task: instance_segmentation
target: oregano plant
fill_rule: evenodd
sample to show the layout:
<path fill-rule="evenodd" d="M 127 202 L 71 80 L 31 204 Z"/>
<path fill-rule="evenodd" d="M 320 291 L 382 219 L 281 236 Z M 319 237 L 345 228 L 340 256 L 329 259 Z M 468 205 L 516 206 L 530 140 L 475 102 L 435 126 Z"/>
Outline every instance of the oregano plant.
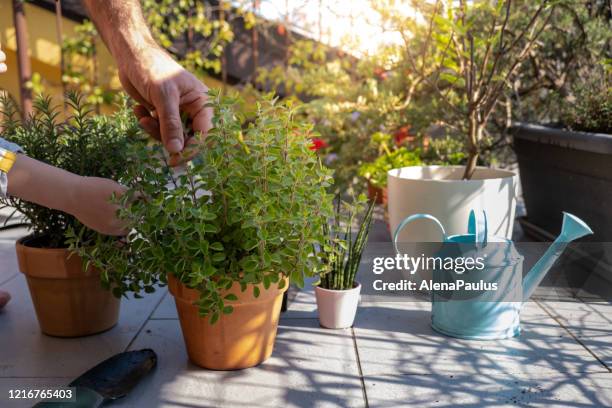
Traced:
<path fill-rule="evenodd" d="M 113 288 L 115 295 L 153 291 L 157 283 L 166 283 L 168 275 L 172 274 L 185 285 L 201 292 L 198 304 L 201 315 L 209 316 L 211 323 L 216 322 L 223 313 L 231 313 L 235 296 L 222 294 L 237 282 L 243 292 L 249 290 L 257 297 L 260 290 L 256 285 L 285 287 L 287 278 L 298 285 L 303 285 L 305 277 L 319 273 L 324 267 L 312 248 L 325 240 L 325 225 L 333 213 L 332 197 L 326 191 L 332 181 L 330 170 L 323 167 L 315 153 L 310 150 L 311 125 L 296 118 L 292 107 L 269 96 L 257 100 L 255 118 L 247 124 L 234 107 L 240 102 L 211 91 L 209 104 L 214 110 L 213 127 L 199 145 L 197 157 L 180 170 L 169 167 L 167 158 L 161 146 L 142 145 L 133 150 L 124 183 L 129 189 L 119 200 L 122 207 L 118 216 L 126 222 L 131 231 L 122 242 L 100 236 L 90 241 L 74 233 L 72 239 L 73 247 L 89 262 L 101 270 L 105 283 Z"/>

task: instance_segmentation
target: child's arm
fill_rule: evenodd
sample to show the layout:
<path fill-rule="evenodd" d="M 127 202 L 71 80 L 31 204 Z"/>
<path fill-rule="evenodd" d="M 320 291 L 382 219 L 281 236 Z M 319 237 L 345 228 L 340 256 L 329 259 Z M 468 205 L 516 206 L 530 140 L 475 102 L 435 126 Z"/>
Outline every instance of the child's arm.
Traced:
<path fill-rule="evenodd" d="M 109 235 L 121 235 L 125 233 L 123 226 L 116 217 L 117 206 L 110 203 L 113 192 L 119 195 L 125 191 L 124 187 L 112 180 L 92 177 L 82 177 L 17 153 L 15 163 L 7 174 L 8 180 L 7 193 L 12 196 L 47 207 L 65 212 L 74 216 L 87 226 L 101 233 Z"/>
<path fill-rule="evenodd" d="M 0 138 L 0 196 L 4 194 L 5 182 L 8 181 L 7 193 L 18 198 L 73 215 L 85 225 L 101 233 L 109 235 L 122 235 L 126 232 L 116 216 L 117 206 L 109 203 L 113 193 L 120 195 L 125 191 L 124 187 L 109 179 L 90 177 L 82 177 L 13 152 L 19 151 L 18 146 L 8 143 Z M 5 55 L 0 49 L 0 73 L 6 72 Z M 11 159 L 3 161 L 7 153 Z"/>

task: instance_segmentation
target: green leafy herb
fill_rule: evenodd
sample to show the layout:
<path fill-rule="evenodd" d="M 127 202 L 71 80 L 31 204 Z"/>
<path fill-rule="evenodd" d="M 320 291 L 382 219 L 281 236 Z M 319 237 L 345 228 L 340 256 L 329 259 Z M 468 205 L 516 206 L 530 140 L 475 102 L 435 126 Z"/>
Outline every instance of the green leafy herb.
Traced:
<path fill-rule="evenodd" d="M 286 276 L 295 284 L 302 285 L 305 277 L 319 273 L 325 267 L 312 249 L 314 244 L 325 241 L 325 226 L 333 211 L 332 198 L 326 191 L 332 182 L 331 172 L 322 166 L 315 153 L 310 150 L 311 126 L 295 118 L 293 109 L 268 96 L 258 100 L 256 118 L 248 124 L 234 112 L 238 100 L 222 97 L 218 92 L 210 91 L 209 104 L 214 110 L 213 127 L 200 145 L 200 155 L 179 172 L 168 167 L 164 150 L 159 146 L 138 146 L 130 156 L 126 181 L 129 190 L 121 199 L 122 209 L 119 215 L 132 229 L 122 244 L 101 235 L 90 241 L 74 233 L 72 243 L 82 256 L 101 270 L 108 271 L 104 276 L 107 285 L 117 286 L 119 294 L 142 291 L 144 287 L 160 281 L 165 284 L 170 273 L 187 286 L 201 292 L 198 304 L 201 315 L 208 315 L 212 323 L 233 309 L 225 304 L 236 299 L 224 292 L 237 282 L 243 292 L 248 291 L 257 296 L 260 290 L 257 283 L 284 288 Z"/>
<path fill-rule="evenodd" d="M 359 170 L 359 175 L 365 178 L 373 185 L 377 187 L 385 187 L 387 184 L 387 175 L 388 171 L 397 168 L 420 165 L 421 164 L 420 149 L 410 150 L 404 147 L 402 147 L 382 155 L 372 162 L 363 164 Z"/>
<path fill-rule="evenodd" d="M 71 93 L 67 95 L 68 115 L 67 120 L 60 120 L 61 109 L 52 106 L 50 97 L 40 97 L 34 101 L 34 115 L 21 122 L 15 101 L 4 95 L 0 100 L 0 115 L 2 119 L 0 127 L 4 129 L 2 135 L 6 139 L 19 145 L 29 157 L 63 169 L 82 176 L 111 178 L 118 180 L 123 176 L 129 144 L 141 138 L 141 132 L 125 98 L 117 113 L 109 117 L 93 115 L 91 105 L 85 103 L 81 94 Z M 45 237 L 44 245 L 52 248 L 65 247 L 65 233 L 72 228 L 80 228 L 80 223 L 73 217 L 63 212 L 43 207 L 12 197 L 0 199 L 0 204 L 10 206 L 24 214 L 34 233 Z M 90 236 L 93 232 L 85 229 L 84 234 Z"/>

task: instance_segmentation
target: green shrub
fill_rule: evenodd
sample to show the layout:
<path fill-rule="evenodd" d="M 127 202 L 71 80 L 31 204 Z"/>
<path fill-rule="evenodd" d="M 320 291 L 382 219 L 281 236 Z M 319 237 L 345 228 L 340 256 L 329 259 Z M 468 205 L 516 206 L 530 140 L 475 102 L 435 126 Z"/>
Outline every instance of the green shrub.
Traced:
<path fill-rule="evenodd" d="M 326 191 L 332 181 L 330 171 L 321 165 L 315 153 L 310 150 L 310 126 L 296 119 L 291 108 L 269 97 L 258 100 L 255 119 L 247 125 L 235 112 L 236 101 L 211 91 L 210 104 L 214 109 L 213 128 L 202 143 L 201 158 L 188 163 L 182 173 L 175 173 L 167 164 L 163 149 L 159 146 L 139 146 L 129 160 L 127 186 L 129 190 L 121 199 L 120 217 L 130 226 L 131 231 L 122 244 L 101 236 L 94 241 L 84 240 L 75 235 L 72 242 L 82 256 L 101 270 L 106 284 L 113 287 L 116 296 L 132 291 L 138 296 L 141 291 L 150 292 L 158 282 L 166 283 L 170 273 L 188 287 L 200 291 L 199 308 L 201 315 L 208 315 L 213 323 L 224 313 L 231 313 L 233 296 L 222 296 L 223 291 L 238 282 L 243 291 L 252 290 L 255 297 L 260 294 L 256 284 L 285 286 L 285 275 L 294 283 L 303 285 L 304 277 L 319 273 L 323 266 L 312 248 L 324 240 L 324 225 L 331 216 L 333 209 L 331 197 Z"/>
<path fill-rule="evenodd" d="M 436 139 L 432 139 L 429 144 L 428 148 L 421 153 L 421 160 L 425 163 L 431 165 L 461 165 L 465 164 L 467 157 L 465 150 L 464 142 L 455 138 L 447 136 L 447 137 Z"/>
<path fill-rule="evenodd" d="M 33 116 L 24 121 L 19 120 L 18 108 L 12 99 L 5 97 L 0 101 L 3 133 L 4 138 L 21 146 L 25 153 L 32 158 L 82 176 L 111 178 L 117 180 L 123 177 L 129 144 L 141 137 L 140 129 L 125 100 L 118 112 L 111 116 L 98 116 L 92 114 L 91 106 L 85 103 L 81 95 L 73 93 L 67 96 L 68 112 L 67 120 L 60 120 L 60 108 L 52 106 L 50 98 L 41 96 L 35 100 Z M 72 216 L 57 210 L 47 208 L 12 197 L 0 199 L 1 204 L 13 207 L 24 215 L 34 234 L 45 236 L 45 246 L 56 248 L 65 246 L 65 232 L 71 228 L 80 227 L 80 223 Z M 87 235 L 94 234 L 89 230 L 85 230 Z"/>
<path fill-rule="evenodd" d="M 374 186 L 381 188 L 387 186 L 387 175 L 388 171 L 397 168 L 420 165 L 421 164 L 420 149 L 410 150 L 406 148 L 402 147 L 387 153 L 386 153 L 379 157 L 373 162 L 363 164 L 359 169 L 359 175 L 365 178 Z"/>
<path fill-rule="evenodd" d="M 568 128 L 572 130 L 591 132 L 612 134 L 612 81 L 610 81 L 610 74 L 603 73 L 598 70 L 594 70 L 594 74 L 591 78 L 576 86 L 573 98 L 573 102 L 568 102 L 563 106 L 562 123 Z"/>

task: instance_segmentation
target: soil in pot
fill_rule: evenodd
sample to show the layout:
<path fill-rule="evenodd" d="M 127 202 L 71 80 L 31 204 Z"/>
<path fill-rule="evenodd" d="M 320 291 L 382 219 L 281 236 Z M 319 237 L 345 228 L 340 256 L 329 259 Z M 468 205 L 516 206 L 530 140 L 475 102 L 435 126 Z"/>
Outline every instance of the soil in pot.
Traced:
<path fill-rule="evenodd" d="M 93 268 L 83 271 L 81 258 L 76 255 L 71 255 L 67 249 L 60 248 L 44 249 L 44 239 L 40 237 L 26 237 L 17 241 L 16 250 L 20 270 L 26 277 L 31 296 L 42 332 L 48 335 L 62 337 L 76 337 L 94 334 L 110 329 L 118 322 L 120 300 L 114 297 L 110 291 L 104 289 L 101 284 L 99 271 Z"/>
<path fill-rule="evenodd" d="M 216 370 L 235 370 L 256 366 L 271 356 L 275 341 L 283 295 L 289 285 L 287 281 L 283 289 L 279 289 L 274 283 L 267 290 L 260 284 L 260 295 L 256 299 L 253 295 L 253 289 L 250 285 L 245 292 L 240 291 L 240 286 L 237 282 L 228 290 L 222 293 L 222 297 L 232 293 L 239 297 L 237 301 L 227 303 L 233 307 L 233 313 L 223 314 L 216 323 L 210 324 L 208 316 L 200 317 L 198 307 L 195 303 L 199 298 L 199 291 L 186 287 L 171 274 L 168 278 L 169 291 L 174 296 L 188 355 L 192 362 L 204 368 Z"/>
<path fill-rule="evenodd" d="M 315 287 L 315 292 L 319 317 L 320 325 L 326 328 L 334 329 L 347 328 L 352 327 L 355 317 L 359 300 L 361 285 L 356 282 L 353 289 L 345 290 L 333 290 L 322 288 L 318 286 Z"/>

